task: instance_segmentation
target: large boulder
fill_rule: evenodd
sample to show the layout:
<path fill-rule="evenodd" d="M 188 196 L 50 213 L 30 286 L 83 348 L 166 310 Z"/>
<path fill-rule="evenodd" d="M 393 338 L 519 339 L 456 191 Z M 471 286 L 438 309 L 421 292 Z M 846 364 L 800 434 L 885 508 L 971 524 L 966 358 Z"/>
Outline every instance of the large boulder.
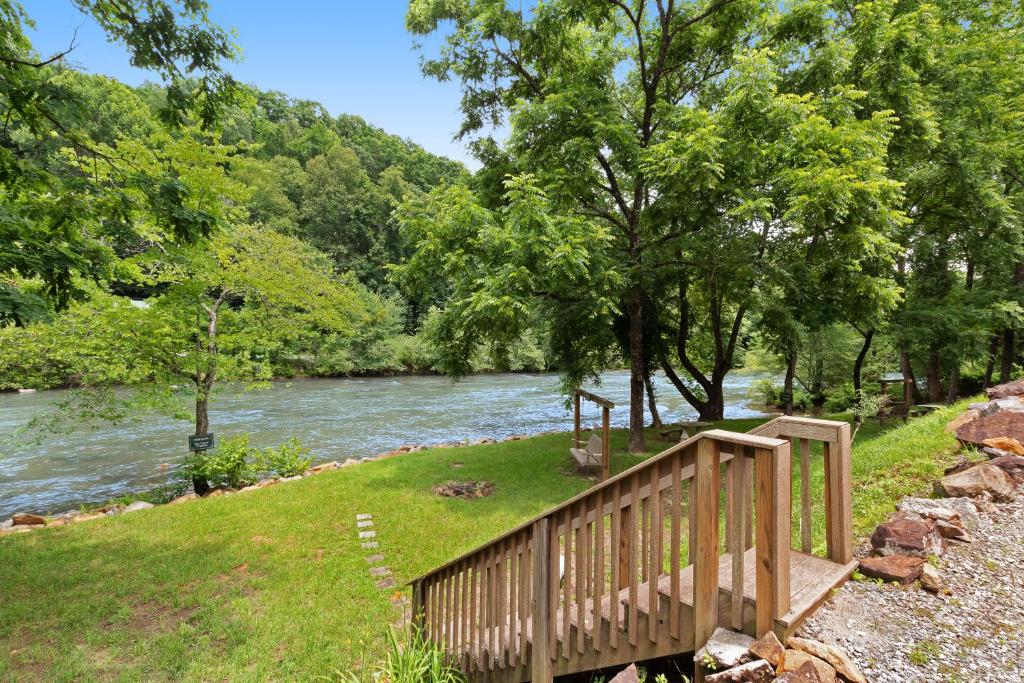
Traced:
<path fill-rule="evenodd" d="M 833 645 L 799 637 L 792 637 L 787 640 L 788 647 L 814 656 L 826 662 L 833 667 L 840 676 L 851 683 L 867 683 L 867 680 L 855 663 L 851 660 L 845 652 Z"/>
<path fill-rule="evenodd" d="M 610 683 L 639 683 L 639 675 L 635 664 L 630 664 L 627 668 L 618 673 L 615 677 L 611 679 Z"/>
<path fill-rule="evenodd" d="M 977 409 L 969 409 L 956 417 L 947 424 L 946 431 L 954 433 L 962 426 L 980 417 L 981 415 L 981 411 Z"/>
<path fill-rule="evenodd" d="M 718 671 L 731 668 L 751 660 L 749 649 L 754 643 L 754 639 L 742 633 L 738 633 L 718 626 L 707 643 L 695 654 L 694 661 L 710 669 Z"/>
<path fill-rule="evenodd" d="M 913 514 L 899 513 L 899 517 L 878 526 L 870 538 L 872 547 L 881 555 L 906 555 L 926 558 L 942 554 L 944 547 L 943 539 L 932 521 Z"/>
<path fill-rule="evenodd" d="M 975 504 L 971 499 L 964 497 L 951 497 L 935 499 L 906 497 L 897 504 L 897 511 L 916 514 L 935 521 L 940 520 L 953 523 L 958 523 L 968 528 L 973 528 L 978 520 L 978 513 Z"/>
<path fill-rule="evenodd" d="M 866 576 L 879 579 L 886 582 L 895 582 L 905 586 L 914 582 L 921 576 L 922 568 L 925 562 L 925 558 L 900 555 L 888 555 L 890 556 L 864 558 L 860 560 L 859 571 Z"/>
<path fill-rule="evenodd" d="M 989 464 L 999 467 L 1010 476 L 1017 485 L 1024 484 L 1024 458 L 1019 455 L 1004 455 L 989 461 Z"/>
<path fill-rule="evenodd" d="M 773 631 L 767 631 L 765 635 L 760 638 L 750 646 L 749 651 L 754 657 L 768 661 L 774 667 L 778 667 L 783 661 L 785 649 Z"/>
<path fill-rule="evenodd" d="M 804 662 L 800 667 L 783 673 L 774 679 L 774 683 L 821 683 L 822 679 L 820 678 L 814 665 L 810 662 Z"/>
<path fill-rule="evenodd" d="M 835 683 L 837 680 L 836 670 L 829 664 L 820 658 L 797 649 L 787 649 L 785 652 L 784 662 L 779 673 L 784 673 L 798 670 L 808 662 L 812 664 L 818 677 L 822 683 Z"/>
<path fill-rule="evenodd" d="M 733 668 L 706 676 L 705 683 L 771 683 L 775 678 L 775 669 L 766 660 L 758 660 L 743 664 Z"/>
<path fill-rule="evenodd" d="M 1006 437 L 994 437 L 984 440 L 984 445 L 994 450 L 999 455 L 1008 454 L 1024 455 L 1024 447 L 1018 439 Z"/>
<path fill-rule="evenodd" d="M 954 496 L 977 497 L 986 492 L 990 494 L 994 500 L 1002 502 L 1015 500 L 1015 487 L 1013 479 L 1001 468 L 989 462 L 985 462 L 966 470 L 945 476 L 937 484 L 937 488 L 943 495 Z"/>
<path fill-rule="evenodd" d="M 13 526 L 34 526 L 45 525 L 46 521 L 45 517 L 39 515 L 28 513 L 18 513 L 12 516 Z"/>
<path fill-rule="evenodd" d="M 1024 379 L 1019 379 L 1012 382 L 1002 384 L 986 389 L 986 394 L 989 399 L 999 399 L 1016 396 L 1024 395 Z"/>
<path fill-rule="evenodd" d="M 960 426 L 955 430 L 955 435 L 958 440 L 984 447 L 986 440 L 998 437 L 1012 438 L 1024 443 L 1024 412 L 1001 410 L 990 415 L 983 415 Z"/>

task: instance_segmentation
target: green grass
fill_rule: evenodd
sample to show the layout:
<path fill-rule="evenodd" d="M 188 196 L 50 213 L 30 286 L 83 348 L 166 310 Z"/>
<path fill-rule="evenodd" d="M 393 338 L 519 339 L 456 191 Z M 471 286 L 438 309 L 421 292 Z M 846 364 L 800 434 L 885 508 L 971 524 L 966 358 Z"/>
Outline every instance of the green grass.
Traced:
<path fill-rule="evenodd" d="M 400 584 L 587 488 L 592 483 L 566 470 L 569 435 L 559 434 L 487 446 L 429 450 L 320 475 L 262 491 L 154 509 L 126 516 L 0 538 L 0 680 L 245 680 L 330 678 L 383 651 L 385 628 L 401 613 L 389 603 L 393 591 L 380 591 L 368 573 L 355 525 L 356 513 L 372 513 L 382 551 Z M 902 424 L 866 425 L 853 449 L 855 529 L 862 534 L 891 511 L 895 499 L 909 492 L 923 493 L 952 457 L 954 441 L 942 428 L 957 410 L 951 409 Z M 493 496 L 471 502 L 433 496 L 431 486 L 452 479 L 487 479 L 497 485 Z M 621 471 L 643 459 L 625 454 L 625 433 L 613 432 L 613 472 Z M 745 432 L 759 421 L 737 420 L 721 426 Z M 821 516 L 815 522 L 816 546 L 823 535 Z M 668 445 L 651 440 L 652 450 Z M 813 473 L 820 486 L 820 465 Z"/>

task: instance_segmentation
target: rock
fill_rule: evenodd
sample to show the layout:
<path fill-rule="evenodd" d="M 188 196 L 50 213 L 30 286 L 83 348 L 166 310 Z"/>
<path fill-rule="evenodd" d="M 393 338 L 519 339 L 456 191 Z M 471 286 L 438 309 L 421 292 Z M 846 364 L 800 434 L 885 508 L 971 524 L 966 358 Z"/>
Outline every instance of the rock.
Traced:
<path fill-rule="evenodd" d="M 479 438 L 470 441 L 468 445 L 472 446 L 485 445 L 496 443 L 495 439 L 489 438 Z"/>
<path fill-rule="evenodd" d="M 943 591 L 945 587 L 942 577 L 938 569 L 927 563 L 922 568 L 922 572 L 920 577 L 920 581 L 923 588 L 932 592 L 938 593 Z"/>
<path fill-rule="evenodd" d="M 983 415 L 958 427 L 955 432 L 956 438 L 964 442 L 983 446 L 986 439 L 998 437 L 1004 437 L 1024 441 L 1024 413 L 1017 411 L 1000 411 L 990 415 Z"/>
<path fill-rule="evenodd" d="M 291 482 L 300 480 L 303 478 L 302 475 L 295 475 L 295 476 L 279 478 L 279 482 L 282 483 Z"/>
<path fill-rule="evenodd" d="M 940 555 L 944 548 L 942 536 L 936 529 L 934 523 L 911 513 L 899 513 L 906 516 L 879 525 L 871 537 L 871 545 L 880 555 L 908 555 L 926 558 L 933 555 Z"/>
<path fill-rule="evenodd" d="M 1017 455 L 1004 455 L 989 461 L 989 464 L 998 467 L 1008 474 L 1016 485 L 1024 484 L 1024 457 Z"/>
<path fill-rule="evenodd" d="M 936 528 L 945 539 L 952 540 L 964 543 L 970 543 L 974 540 L 969 533 L 960 526 L 954 523 L 938 519 L 935 523 Z"/>
<path fill-rule="evenodd" d="M 123 512 L 128 513 L 153 508 L 154 505 L 145 501 L 135 501 L 126 507 Z"/>
<path fill-rule="evenodd" d="M 1013 455 L 1013 453 L 1004 450 L 986 446 L 981 449 L 981 453 L 987 456 L 990 460 L 1007 455 Z"/>
<path fill-rule="evenodd" d="M 71 519 L 71 523 L 78 523 L 98 519 L 104 518 L 107 516 L 102 513 L 88 513 L 77 515 Z"/>
<path fill-rule="evenodd" d="M 1017 455 L 1024 455 L 1024 447 L 1018 439 L 1005 437 L 992 437 L 994 438 L 985 439 L 982 443 L 986 446 L 1002 451 Z"/>
<path fill-rule="evenodd" d="M 779 673 L 783 673 L 791 671 L 796 671 L 809 662 L 813 666 L 818 677 L 822 683 L 833 683 L 837 680 L 836 671 L 832 666 L 820 658 L 797 649 L 786 649 L 783 664 Z"/>
<path fill-rule="evenodd" d="M 627 668 L 618 673 L 609 683 L 639 683 L 639 676 L 635 664 L 630 664 Z"/>
<path fill-rule="evenodd" d="M 244 492 L 248 492 L 260 489 L 261 488 L 258 484 L 254 484 L 252 485 L 246 486 L 239 490 L 239 493 Z"/>
<path fill-rule="evenodd" d="M 766 634 L 752 644 L 749 649 L 750 653 L 755 657 L 769 662 L 773 667 L 777 667 L 782 663 L 785 649 L 773 631 L 768 631 Z"/>
<path fill-rule="evenodd" d="M 223 488 L 215 488 L 203 495 L 203 498 L 214 498 L 226 495 L 227 494 L 227 490 Z"/>
<path fill-rule="evenodd" d="M 270 479 L 262 480 L 255 485 L 259 488 L 266 488 L 277 484 L 279 479 L 273 478 Z"/>
<path fill-rule="evenodd" d="M 937 484 L 937 489 L 946 495 L 974 497 L 986 492 L 990 493 L 994 500 L 1002 502 L 1015 500 L 1015 486 L 1012 478 L 998 466 L 985 461 L 965 471 L 943 477 Z"/>
<path fill-rule="evenodd" d="M 897 504 L 897 511 L 917 514 L 925 518 L 963 524 L 966 527 L 973 527 L 978 521 L 977 509 L 973 501 L 969 498 L 955 497 L 935 499 L 907 497 Z"/>
<path fill-rule="evenodd" d="M 793 670 L 783 673 L 778 677 L 774 679 L 774 683 L 821 683 L 821 679 L 814 665 L 810 662 L 804 662 L 801 666 Z"/>
<path fill-rule="evenodd" d="M 37 390 L 33 388 L 19 388 L 17 393 L 36 393 Z"/>
<path fill-rule="evenodd" d="M 920 578 L 925 558 L 900 555 L 888 555 L 890 556 L 865 558 L 860 560 L 859 571 L 866 576 L 880 579 L 886 582 L 895 582 L 905 586 Z"/>
<path fill-rule="evenodd" d="M 120 505 L 114 505 L 112 506 L 105 507 L 100 510 L 107 516 L 115 516 L 121 514 L 124 508 Z"/>
<path fill-rule="evenodd" d="M 14 525 L 13 519 L 8 519 L 0 523 L 0 531 L 6 530 L 12 528 Z"/>
<path fill-rule="evenodd" d="M 28 513 L 18 513 L 12 516 L 13 526 L 31 526 L 46 525 L 46 519 L 39 515 Z"/>
<path fill-rule="evenodd" d="M 946 431 L 954 433 L 961 427 L 981 416 L 981 411 L 976 409 L 971 409 L 962 413 L 947 424 Z"/>
<path fill-rule="evenodd" d="M 306 474 L 316 474 L 327 471 L 339 469 L 340 465 L 337 461 L 331 461 L 333 462 L 323 463 L 310 467 L 306 472 Z"/>
<path fill-rule="evenodd" d="M 972 500 L 977 512 L 983 512 L 990 513 L 995 511 L 992 494 L 985 490 L 983 493 Z"/>
<path fill-rule="evenodd" d="M 198 499 L 200 497 L 194 493 L 189 493 L 181 496 L 173 500 L 168 504 L 179 504 Z"/>
<path fill-rule="evenodd" d="M 787 639 L 787 646 L 814 656 L 828 663 L 843 678 L 852 683 L 867 683 L 867 680 L 860 670 L 844 651 L 833 645 L 813 640 L 795 637 Z"/>
<path fill-rule="evenodd" d="M 764 660 L 755 660 L 721 672 L 705 676 L 705 683 L 770 683 L 775 677 L 775 671 L 771 664 Z"/>
<path fill-rule="evenodd" d="M 704 646 L 695 653 L 694 661 L 702 665 L 707 669 L 718 671 L 731 668 L 750 661 L 751 657 L 749 650 L 754 643 L 754 639 L 742 633 L 738 633 L 718 626 Z"/>
<path fill-rule="evenodd" d="M 343 469 L 345 467 L 349 467 L 355 465 L 357 465 L 359 461 L 353 458 L 347 458 L 342 465 Z"/>
<path fill-rule="evenodd" d="M 456 481 L 450 480 L 433 488 L 434 493 L 440 496 L 468 499 L 472 499 L 479 498 L 491 495 L 495 489 L 495 484 L 485 481 Z"/>
<path fill-rule="evenodd" d="M 984 391 L 989 399 L 998 399 L 1016 396 L 1024 395 L 1024 379 L 1019 379 L 1012 382 L 1002 384 L 991 387 Z"/>

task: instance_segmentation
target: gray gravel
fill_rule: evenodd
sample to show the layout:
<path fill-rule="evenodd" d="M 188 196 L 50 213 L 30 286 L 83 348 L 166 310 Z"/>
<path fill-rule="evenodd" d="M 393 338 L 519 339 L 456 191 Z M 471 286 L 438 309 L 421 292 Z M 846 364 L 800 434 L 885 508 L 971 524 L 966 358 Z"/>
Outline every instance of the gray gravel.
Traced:
<path fill-rule="evenodd" d="M 845 649 L 873 683 L 897 683 L 925 681 L 1024 681 L 1024 487 L 1020 487 L 1016 502 L 995 505 L 995 512 L 981 512 L 978 527 L 972 530 L 975 541 L 970 545 L 950 544 L 938 562 L 950 595 L 933 595 L 914 585 L 904 588 L 854 580 L 844 585 L 823 608 L 805 623 L 800 635 L 835 644 Z"/>

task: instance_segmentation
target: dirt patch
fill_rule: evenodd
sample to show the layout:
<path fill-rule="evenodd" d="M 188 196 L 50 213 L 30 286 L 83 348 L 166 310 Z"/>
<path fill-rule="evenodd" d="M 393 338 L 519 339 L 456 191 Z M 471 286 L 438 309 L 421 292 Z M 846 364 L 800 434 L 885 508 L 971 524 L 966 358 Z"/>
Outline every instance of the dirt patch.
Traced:
<path fill-rule="evenodd" d="M 189 621 L 199 608 L 195 606 L 174 607 L 154 601 L 147 601 L 131 606 L 131 614 L 126 621 L 108 622 L 104 624 L 104 630 L 117 629 L 123 629 L 139 635 L 150 636 L 176 629 L 181 624 Z"/>
<path fill-rule="evenodd" d="M 434 493 L 440 496 L 467 499 L 473 499 L 485 497 L 491 495 L 495 489 L 494 483 L 483 481 L 448 481 L 434 487 Z"/>

